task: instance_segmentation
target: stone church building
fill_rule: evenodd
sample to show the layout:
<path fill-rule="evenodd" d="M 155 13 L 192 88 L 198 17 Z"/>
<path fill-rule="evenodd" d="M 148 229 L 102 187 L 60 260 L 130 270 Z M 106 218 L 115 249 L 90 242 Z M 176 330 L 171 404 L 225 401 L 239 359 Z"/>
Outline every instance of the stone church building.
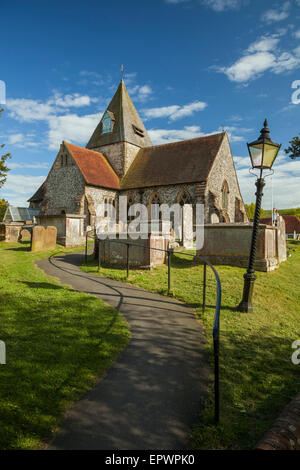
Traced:
<path fill-rule="evenodd" d="M 50 171 L 44 183 L 29 200 L 31 208 L 40 209 L 38 222 L 43 225 L 55 225 L 58 230 L 58 241 L 64 245 L 81 244 L 87 227 L 94 227 L 103 215 L 99 211 L 99 204 L 106 204 L 108 209 L 105 215 L 109 215 L 111 205 L 117 209 L 120 195 L 127 195 L 128 206 L 134 203 L 144 203 L 149 209 L 152 204 L 173 203 L 190 204 L 203 203 L 205 208 L 205 224 L 244 222 L 248 221 L 238 182 L 227 133 L 223 132 L 189 140 L 161 145 L 153 146 L 147 131 L 128 94 L 122 79 L 117 90 L 85 148 L 63 141 Z"/>

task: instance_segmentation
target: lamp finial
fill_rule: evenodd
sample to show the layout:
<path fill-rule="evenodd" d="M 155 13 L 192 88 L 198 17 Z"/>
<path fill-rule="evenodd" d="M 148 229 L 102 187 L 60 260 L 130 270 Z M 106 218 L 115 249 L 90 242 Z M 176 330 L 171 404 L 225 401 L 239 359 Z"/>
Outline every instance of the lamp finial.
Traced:
<path fill-rule="evenodd" d="M 270 131 L 268 127 L 268 124 L 267 119 L 265 119 L 263 125 L 264 126 L 261 130 L 260 139 L 267 141 L 271 141 L 270 135 Z"/>

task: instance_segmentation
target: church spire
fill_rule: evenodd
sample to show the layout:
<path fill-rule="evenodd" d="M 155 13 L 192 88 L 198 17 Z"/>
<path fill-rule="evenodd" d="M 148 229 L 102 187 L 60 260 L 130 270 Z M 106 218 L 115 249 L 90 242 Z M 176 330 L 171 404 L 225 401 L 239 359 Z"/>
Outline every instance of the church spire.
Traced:
<path fill-rule="evenodd" d="M 89 149 L 95 149 L 116 143 L 125 142 L 135 145 L 141 148 L 151 146 L 152 144 L 144 125 L 133 104 L 129 96 L 122 77 L 119 85 L 115 94 L 103 115 L 101 120 L 95 130 L 86 147 Z"/>

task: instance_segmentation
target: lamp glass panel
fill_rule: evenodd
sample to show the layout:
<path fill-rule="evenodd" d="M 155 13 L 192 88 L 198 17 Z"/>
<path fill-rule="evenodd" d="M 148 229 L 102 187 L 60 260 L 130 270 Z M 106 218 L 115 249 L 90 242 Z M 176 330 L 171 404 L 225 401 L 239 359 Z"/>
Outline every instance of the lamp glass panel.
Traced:
<path fill-rule="evenodd" d="M 263 167 L 266 168 L 271 168 L 279 150 L 279 148 L 278 147 L 268 143 L 265 143 L 264 146 L 264 156 Z"/>
<path fill-rule="evenodd" d="M 261 168 L 262 166 L 263 149 L 263 145 L 261 144 L 257 144 L 255 145 L 249 145 L 249 150 L 252 162 L 252 167 L 255 168 Z"/>

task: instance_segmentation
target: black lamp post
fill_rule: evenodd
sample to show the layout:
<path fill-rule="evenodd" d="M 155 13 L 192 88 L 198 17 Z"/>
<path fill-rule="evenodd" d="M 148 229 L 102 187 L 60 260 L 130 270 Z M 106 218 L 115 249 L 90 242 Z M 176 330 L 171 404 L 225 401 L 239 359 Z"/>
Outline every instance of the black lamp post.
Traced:
<path fill-rule="evenodd" d="M 242 300 L 238 307 L 238 310 L 244 312 L 253 312 L 252 296 L 256 277 L 254 270 L 255 257 L 256 253 L 258 229 L 260 217 L 261 204 L 265 182 L 262 176 L 264 169 L 271 169 L 279 151 L 281 145 L 272 142 L 270 137 L 267 120 L 265 118 L 264 125 L 261 131 L 260 137 L 256 141 L 247 144 L 251 160 L 252 168 L 260 170 L 260 175 L 257 179 L 256 184 L 257 189 L 256 196 L 256 202 L 251 244 L 248 269 L 244 276 L 244 287 Z"/>

